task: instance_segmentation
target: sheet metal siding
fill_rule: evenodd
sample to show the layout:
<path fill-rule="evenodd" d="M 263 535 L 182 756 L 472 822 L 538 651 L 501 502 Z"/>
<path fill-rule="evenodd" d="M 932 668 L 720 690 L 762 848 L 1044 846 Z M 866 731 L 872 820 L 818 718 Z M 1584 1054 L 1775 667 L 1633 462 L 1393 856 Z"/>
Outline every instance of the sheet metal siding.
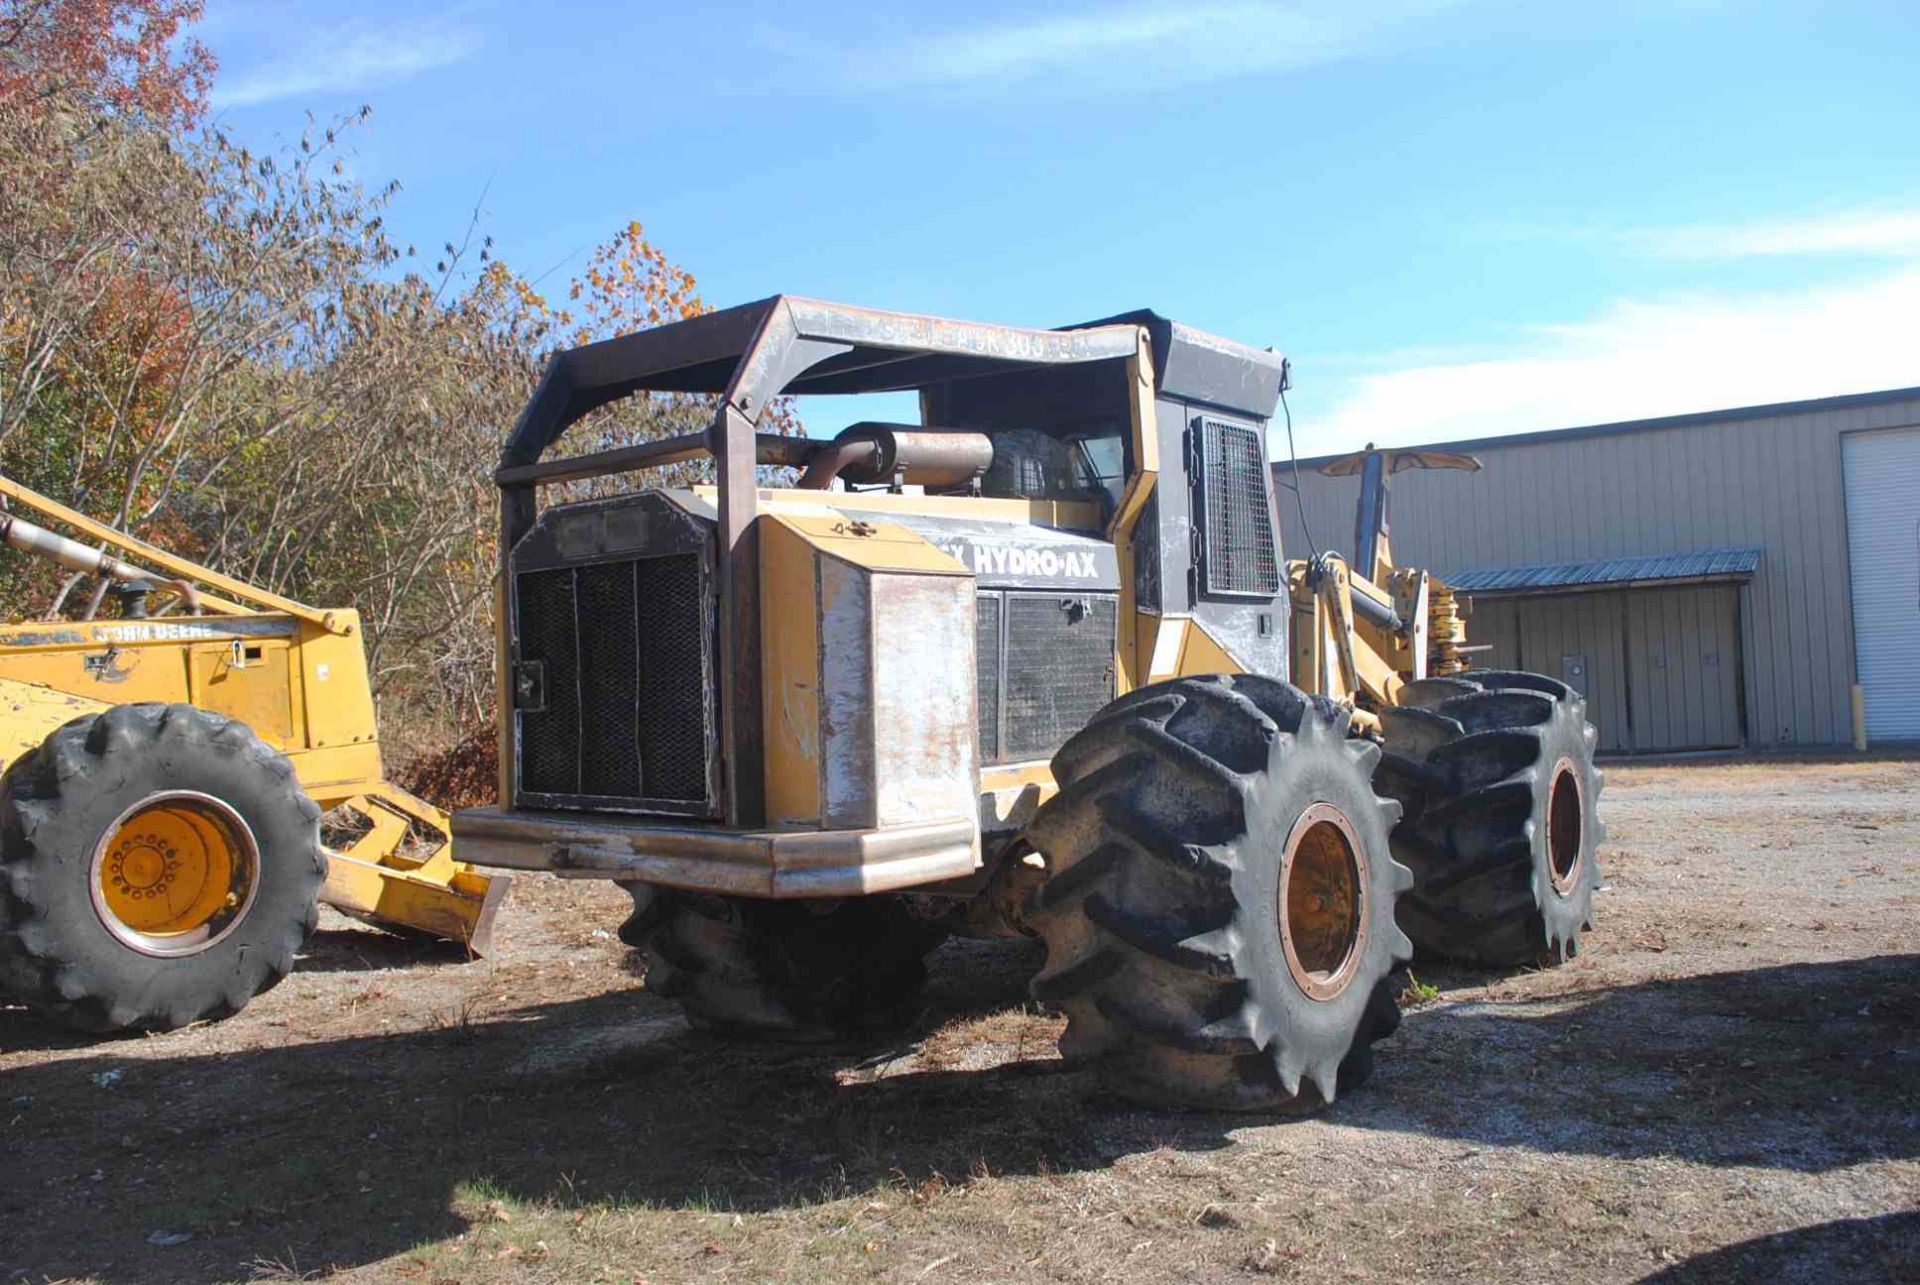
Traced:
<path fill-rule="evenodd" d="M 1757 547 L 1765 550 L 1752 582 L 1741 590 L 1743 664 L 1750 743 L 1831 746 L 1850 741 L 1854 643 L 1849 600 L 1841 437 L 1849 432 L 1920 425 L 1920 397 L 1621 433 L 1475 446 L 1486 467 L 1481 473 L 1411 471 L 1395 478 L 1388 518 L 1399 559 L 1447 573 L 1488 566 L 1567 562 L 1713 548 Z M 1303 467 L 1302 488 L 1308 521 L 1320 545 L 1351 553 L 1357 478 L 1329 478 Z M 1280 491 L 1285 556 L 1303 556 L 1308 546 L 1291 496 Z M 1283 458 L 1275 479 L 1284 487 L 1292 480 Z"/>
<path fill-rule="evenodd" d="M 1586 593 L 1559 598 L 1516 600 L 1490 599 L 1477 606 L 1471 622 L 1472 641 L 1493 647 L 1475 662 L 1482 668 L 1522 668 L 1565 678 L 1563 659 L 1572 654 L 1587 658 L 1588 718 L 1596 728 L 1602 753 L 1625 753 L 1632 748 L 1628 733 L 1623 595 L 1618 593 Z"/>

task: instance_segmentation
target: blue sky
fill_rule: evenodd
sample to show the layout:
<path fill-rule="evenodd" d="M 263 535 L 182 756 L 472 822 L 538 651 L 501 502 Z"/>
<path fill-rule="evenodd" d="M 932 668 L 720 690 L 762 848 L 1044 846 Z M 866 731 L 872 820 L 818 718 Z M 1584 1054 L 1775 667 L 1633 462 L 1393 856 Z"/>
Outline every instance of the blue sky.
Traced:
<path fill-rule="evenodd" d="M 557 284 L 621 223 L 636 217 L 718 306 L 781 291 L 988 320 L 1052 326 L 1142 305 L 1294 358 L 1300 451 L 1494 434 L 1920 383 L 1920 4 L 1622 2 L 1606 5 L 1475 3 L 1465 0 L 972 3 L 887 10 L 870 2 L 672 4 L 564 0 L 400 5 L 357 0 L 213 0 L 202 35 L 223 62 L 215 96 L 224 125 L 255 143 L 297 135 L 305 116 L 374 105 L 355 165 L 370 183 L 397 176 L 405 186 L 393 221 L 403 237 L 431 246 L 460 233 L 477 202 L 504 258 Z"/>

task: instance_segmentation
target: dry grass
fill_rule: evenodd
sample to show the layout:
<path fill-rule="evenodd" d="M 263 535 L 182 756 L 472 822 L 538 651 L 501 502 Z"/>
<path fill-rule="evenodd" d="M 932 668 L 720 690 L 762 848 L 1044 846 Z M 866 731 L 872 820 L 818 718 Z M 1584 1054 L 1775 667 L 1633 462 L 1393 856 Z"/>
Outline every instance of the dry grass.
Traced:
<path fill-rule="evenodd" d="M 1920 970 L 1909 936 L 1920 899 L 1920 763 L 1765 763 L 1612 769 L 1604 805 L 1612 835 L 1599 930 L 1572 966 L 1505 977 L 1421 967 L 1422 1004 L 1385 1045 L 1375 1080 L 1320 1117 L 1294 1122 L 1140 1111 L 1108 1100 L 1052 1050 L 1059 1021 L 1023 1001 L 1033 950 L 1020 942 L 952 943 L 937 955 L 929 1016 L 915 1037 L 883 1050 L 780 1050 L 710 1044 L 645 992 L 613 930 L 628 904 L 615 888 L 576 882 L 526 880 L 502 920 L 499 958 L 479 963 L 332 922 L 302 972 L 232 1023 L 89 1046 L 0 1010 L 0 1279 L 134 1281 L 344 1278 L 370 1282 L 1212 1280 L 1357 1281 L 1900 1280 L 1920 1278 Z"/>

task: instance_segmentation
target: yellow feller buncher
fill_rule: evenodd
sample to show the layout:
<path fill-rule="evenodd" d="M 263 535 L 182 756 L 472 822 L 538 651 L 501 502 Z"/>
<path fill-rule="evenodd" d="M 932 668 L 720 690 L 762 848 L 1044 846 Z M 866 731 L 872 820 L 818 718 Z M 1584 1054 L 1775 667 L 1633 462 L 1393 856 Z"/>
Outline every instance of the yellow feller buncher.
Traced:
<path fill-rule="evenodd" d="M 1598 873 L 1592 736 L 1576 693 L 1540 675 L 1467 671 L 1453 598 L 1432 576 L 1390 566 L 1382 512 L 1363 574 L 1332 554 L 1282 561 L 1265 435 L 1285 377 L 1282 358 L 1142 312 L 1050 332 L 883 312 L 781 296 L 568 351 L 553 359 L 502 453 L 499 602 L 500 801 L 453 817 L 462 855 L 478 864 L 625 883 L 636 906 L 621 935 L 647 954 L 647 987 L 679 1000 L 694 1025 L 728 1035 L 823 1041 L 894 1026 L 915 1014 L 926 952 L 946 934 L 1030 934 L 1047 946 L 1032 992 L 1068 1015 L 1061 1050 L 1140 1099 L 1244 1110 L 1310 1109 L 1367 1076 L 1375 1042 L 1398 1024 L 1393 971 L 1416 947 L 1508 963 L 1567 953 L 1586 922 Z M 568 458 L 545 458 L 572 423 L 616 399 L 655 392 L 712 396 L 715 416 L 705 431 Z M 759 431 L 779 396 L 915 393 L 918 423 L 863 422 L 818 442 Z M 717 483 L 546 505 L 555 484 L 637 472 L 710 457 Z M 1364 457 L 1382 503 L 1394 458 Z M 767 486 L 771 466 L 795 470 L 792 485 Z"/>
<path fill-rule="evenodd" d="M 119 609 L 113 619 L 48 619 L 0 625 L 0 995 L 61 1024 L 92 1032 L 168 1028 L 230 1015 L 289 973 L 323 902 L 369 923 L 458 942 L 483 955 L 510 879 L 483 874 L 454 859 L 446 814 L 385 779 L 357 614 L 306 606 L 163 552 L 0 476 L 0 543 L 107 583 Z M 321 845 L 320 817 L 344 808 L 350 840 L 337 850 Z M 63 525 L 88 544 L 35 524 L 23 512 Z"/>

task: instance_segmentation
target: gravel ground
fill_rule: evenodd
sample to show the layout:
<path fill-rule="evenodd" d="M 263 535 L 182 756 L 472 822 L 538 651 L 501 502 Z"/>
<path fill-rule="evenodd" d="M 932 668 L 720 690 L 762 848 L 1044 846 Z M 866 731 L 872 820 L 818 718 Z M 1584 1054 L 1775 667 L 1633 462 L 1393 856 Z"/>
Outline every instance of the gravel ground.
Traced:
<path fill-rule="evenodd" d="M 479 963 L 331 920 L 293 979 L 226 1024 L 112 1042 L 70 1041 L 15 1010 L 0 1009 L 0 1280 L 192 1281 L 331 1277 L 380 1282 L 492 1281 L 1285 1279 L 1307 1281 L 1920 1281 L 1920 958 L 1909 938 L 1920 906 L 1920 760 L 1616 766 L 1601 807 L 1611 832 L 1599 926 L 1573 964 L 1514 976 L 1416 969 L 1437 992 L 1384 1044 L 1375 1079 L 1318 1117 L 1290 1122 L 1141 1111 L 1107 1100 L 1052 1052 L 1059 1020 L 1022 1002 L 1035 954 L 1025 942 L 952 943 L 935 956 L 931 1009 L 912 1039 L 882 1050 L 767 1050 L 710 1043 L 644 990 L 630 954 L 612 937 L 627 901 L 609 886 L 526 879 L 504 913 L 497 958 Z"/>

